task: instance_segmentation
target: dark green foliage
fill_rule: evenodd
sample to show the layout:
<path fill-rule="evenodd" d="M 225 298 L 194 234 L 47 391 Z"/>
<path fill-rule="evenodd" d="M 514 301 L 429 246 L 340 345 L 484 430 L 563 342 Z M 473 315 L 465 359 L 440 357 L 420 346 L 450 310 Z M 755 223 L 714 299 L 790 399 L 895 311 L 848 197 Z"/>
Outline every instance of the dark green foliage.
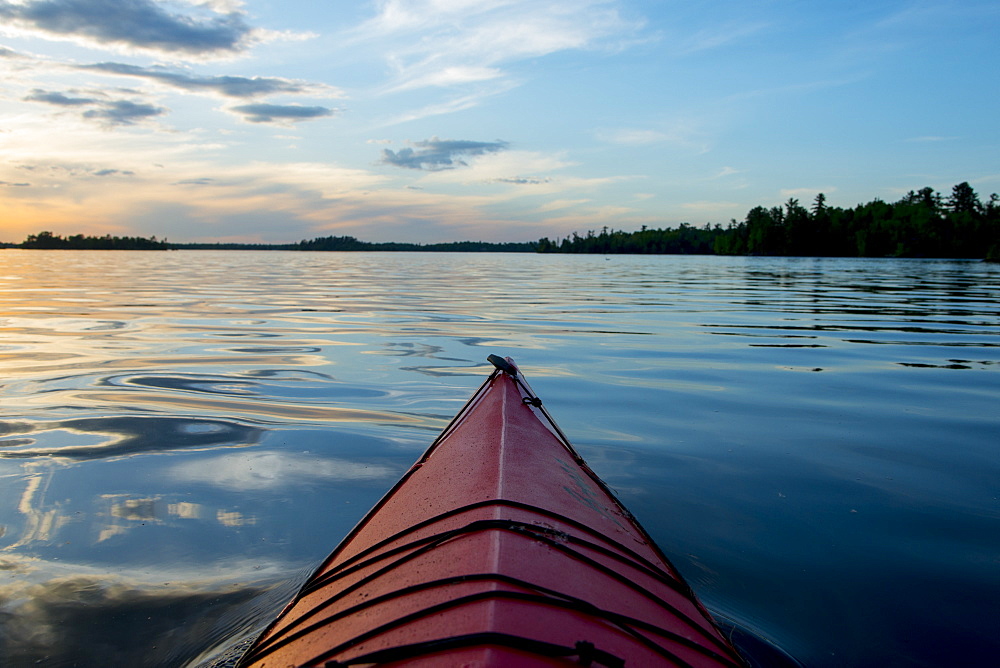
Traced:
<path fill-rule="evenodd" d="M 286 250 L 298 250 L 297 244 L 265 244 L 253 243 L 255 244 L 232 242 L 223 242 L 219 243 L 183 243 L 171 244 L 171 249 L 198 250 L 252 250 L 263 251 Z"/>
<path fill-rule="evenodd" d="M 604 229 L 599 236 L 590 231 L 584 238 L 574 233 L 557 244 L 547 238 L 538 241 L 537 248 L 539 252 L 588 253 L 615 254 L 713 254 L 713 241 L 721 228 L 717 226 L 714 230 L 708 226 L 697 228 L 683 223 L 679 228 L 673 229 L 654 230 L 644 229 L 638 232 L 627 232 Z"/>
<path fill-rule="evenodd" d="M 65 238 L 47 231 L 43 231 L 36 235 L 31 235 L 19 246 L 26 249 L 66 249 L 89 250 L 165 250 L 171 247 L 167 240 L 160 241 L 154 236 L 150 238 L 136 237 L 120 237 L 108 235 L 101 237 L 86 236 L 79 234 Z"/>
<path fill-rule="evenodd" d="M 19 247 L 29 249 L 135 250 L 157 250 L 174 249 L 197 250 L 262 250 L 343 251 L 415 251 L 438 252 L 535 252 L 538 244 L 534 242 L 514 243 L 498 243 L 465 241 L 433 244 L 400 243 L 394 242 L 376 243 L 360 241 L 350 236 L 317 238 L 310 241 L 304 240 L 298 243 L 283 244 L 204 243 L 172 244 L 165 241 L 157 241 L 155 236 L 149 239 L 138 237 L 92 237 L 77 235 L 65 238 L 47 231 L 28 237 Z"/>
<path fill-rule="evenodd" d="M 983 258 L 1000 255 L 1000 198 L 994 193 L 985 205 L 967 182 L 955 186 L 947 201 L 930 187 L 910 192 L 899 201 L 891 204 L 878 199 L 849 209 L 827 206 L 825 195 L 819 193 L 809 211 L 793 198 L 782 207 L 753 207 L 742 222 L 733 221 L 725 228 L 720 226 L 696 228 L 684 223 L 679 228 L 630 232 L 602 230 L 601 234 L 572 235 L 557 243 L 545 237 L 538 242 L 538 252 L 601 253 L 646 253 L 756 255 Z"/>
<path fill-rule="evenodd" d="M 377 243 L 361 241 L 351 236 L 331 236 L 308 241 L 304 240 L 293 246 L 294 250 L 323 251 L 407 251 L 444 252 L 534 252 L 539 244 L 533 242 L 521 243 L 497 243 L 468 241 L 430 244 L 422 244 L 391 242 Z"/>
<path fill-rule="evenodd" d="M 28 237 L 20 247 L 40 249 L 170 249 L 348 251 L 519 252 L 626 254 L 678 254 L 931 257 L 980 258 L 1000 261 L 1000 196 L 993 194 L 985 204 L 966 181 L 955 186 L 947 200 L 929 186 L 909 193 L 893 204 L 878 200 L 846 209 L 828 206 L 826 196 L 819 193 L 808 210 L 792 197 L 782 206 L 752 208 L 741 223 L 732 219 L 727 227 L 706 225 L 700 228 L 683 222 L 678 228 L 646 229 L 630 232 L 602 229 L 598 235 L 591 231 L 582 236 L 576 233 L 562 239 L 520 243 L 458 242 L 431 244 L 364 242 L 350 236 L 330 236 L 288 244 L 173 244 L 153 238 L 74 235 L 66 238 L 45 231 Z"/>

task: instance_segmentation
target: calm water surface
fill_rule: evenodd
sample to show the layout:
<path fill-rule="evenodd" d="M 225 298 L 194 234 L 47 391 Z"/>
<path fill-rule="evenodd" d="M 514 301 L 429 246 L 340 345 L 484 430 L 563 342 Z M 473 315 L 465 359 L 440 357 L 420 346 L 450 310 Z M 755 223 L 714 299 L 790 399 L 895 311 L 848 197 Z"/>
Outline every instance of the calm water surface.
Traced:
<path fill-rule="evenodd" d="M 47 252 L 6 250 L 0 258 L 0 663 L 9 666 L 197 666 L 262 628 L 306 575 L 423 450 L 486 375 L 488 353 L 512 355 L 578 448 L 644 523 L 717 617 L 764 636 L 811 667 L 996 665 L 1000 636 L 1000 265 L 951 261 L 583 256 L 206 252 Z"/>

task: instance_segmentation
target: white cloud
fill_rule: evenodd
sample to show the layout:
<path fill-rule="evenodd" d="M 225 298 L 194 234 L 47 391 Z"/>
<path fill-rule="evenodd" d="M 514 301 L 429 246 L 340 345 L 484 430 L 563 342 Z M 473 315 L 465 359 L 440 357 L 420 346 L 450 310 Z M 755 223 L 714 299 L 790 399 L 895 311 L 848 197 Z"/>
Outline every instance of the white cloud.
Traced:
<path fill-rule="evenodd" d="M 502 74 L 501 70 L 494 67 L 472 66 L 449 66 L 438 70 L 434 70 L 422 75 L 418 75 L 391 88 L 392 92 L 431 86 L 440 87 L 447 87 L 478 82 L 488 81 L 500 78 Z"/>
<path fill-rule="evenodd" d="M 397 91 L 429 86 L 447 86 L 494 81 L 504 78 L 503 64 L 571 49 L 591 48 L 610 38 L 636 30 L 639 25 L 623 19 L 611 0 L 560 1 L 540 3 L 533 0 L 458 1 L 428 0 L 387 0 L 380 3 L 378 14 L 355 31 L 356 42 L 378 42 L 386 44 L 386 59 L 396 73 L 395 81 L 388 90 Z"/>
<path fill-rule="evenodd" d="M 697 31 L 681 40 L 676 45 L 677 52 L 687 55 L 718 48 L 742 41 L 767 29 L 769 24 L 762 22 L 753 22 L 735 21 L 728 23 L 717 25 Z"/>
<path fill-rule="evenodd" d="M 600 130 L 595 134 L 599 140 L 611 144 L 629 147 L 648 146 L 665 143 L 695 154 L 708 153 L 712 145 L 705 119 L 681 116 L 668 121 L 664 121 L 647 128 L 621 128 Z"/>
<path fill-rule="evenodd" d="M 384 122 L 382 126 L 389 126 L 441 115 L 451 114 L 473 108 L 486 96 L 481 91 L 472 94 L 459 96 L 442 102 L 438 102 L 399 114 Z"/>
<path fill-rule="evenodd" d="M 553 200 L 541 206 L 538 210 L 541 212 L 548 212 L 568 208 L 580 206 L 588 203 L 592 200 L 586 199 L 577 199 L 573 200 L 563 199 Z"/>

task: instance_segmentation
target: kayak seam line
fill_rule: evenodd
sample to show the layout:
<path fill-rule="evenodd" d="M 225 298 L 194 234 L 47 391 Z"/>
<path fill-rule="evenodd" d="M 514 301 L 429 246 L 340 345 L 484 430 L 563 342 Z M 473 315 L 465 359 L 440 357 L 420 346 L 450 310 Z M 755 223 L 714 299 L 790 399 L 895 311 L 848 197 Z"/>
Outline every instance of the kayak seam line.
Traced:
<path fill-rule="evenodd" d="M 376 599 L 383 602 L 409 593 L 409 588 L 398 590 L 338 613 L 334 617 L 297 630 L 304 622 L 356 590 L 371 583 L 389 572 L 448 541 L 479 531 L 506 530 L 538 540 L 617 581 L 648 599 L 725 652 L 732 652 L 723 639 L 717 637 L 693 618 L 659 596 L 620 573 L 545 535 L 561 533 L 537 525 L 505 520 L 481 520 L 450 531 L 423 538 L 392 550 L 392 554 L 384 553 L 352 568 L 351 572 L 408 550 L 412 551 L 344 589 L 305 612 L 259 645 L 257 650 L 269 653 L 350 612 L 370 607 Z M 693 600 L 684 592 L 672 586 L 677 581 L 670 579 L 664 581 L 656 573 L 606 548 L 563 533 L 564 538 L 588 547 L 637 570 L 670 587 L 691 604 Z M 300 601 L 306 596 L 332 583 L 349 572 L 340 572 L 322 582 L 307 583 L 296 601 Z M 537 585 L 525 583 L 537 590 L 556 591 Z M 565 599 L 577 599 L 568 594 L 559 593 Z M 500 574 L 495 574 L 497 579 L 509 578 Z M 708 649 L 693 643 L 702 652 Z M 710 620 L 706 620 L 714 628 Z"/>
<path fill-rule="evenodd" d="M 582 610 L 573 604 L 579 600 L 563 594 L 564 600 L 553 597 L 507 591 L 488 591 L 469 595 L 433 605 L 403 616 L 361 634 L 306 661 L 304 665 L 316 664 L 347 650 L 354 646 L 416 620 L 454 608 L 484 600 L 503 598 L 527 601 L 580 612 L 602 619 L 641 642 L 653 651 L 669 658 L 682 666 L 692 666 L 666 648 L 627 625 L 632 624 L 643 627 L 732 668 L 743 668 L 740 664 L 675 633 L 646 622 L 599 608 L 583 601 L 588 609 Z M 318 623 L 302 631 L 308 633 L 337 621 L 351 611 L 345 611 Z"/>
<path fill-rule="evenodd" d="M 508 448 L 508 435 L 509 427 L 508 423 L 509 399 L 509 393 L 506 387 L 502 387 L 503 392 L 500 397 L 500 435 L 496 460 L 496 474 L 494 494 L 495 498 L 504 498 L 505 479 L 506 469 L 506 460 Z"/>
<path fill-rule="evenodd" d="M 367 576 L 344 591 L 344 595 L 355 588 L 376 578 L 398 565 L 463 534 L 479 531 L 502 529 L 516 531 L 514 525 L 518 525 L 535 538 L 545 540 L 552 548 L 563 552 L 592 567 L 603 571 L 660 604 L 668 606 L 671 613 L 687 621 L 703 635 L 715 642 L 720 642 L 706 629 L 657 595 L 642 588 L 632 581 L 613 570 L 588 558 L 576 551 L 566 548 L 558 542 L 540 536 L 542 532 L 561 534 L 564 539 L 579 545 L 583 545 L 647 576 L 676 592 L 702 612 L 695 599 L 690 587 L 626 547 L 599 534 L 597 536 L 620 552 L 563 532 L 555 532 L 544 527 L 517 520 L 478 520 L 467 525 L 429 536 L 395 547 L 349 567 L 328 572 L 303 586 L 296 601 L 315 592 L 358 570 L 371 566 L 378 562 L 417 548 L 411 555 Z M 573 525 L 575 521 L 552 512 L 526 504 L 518 504 Z M 705 619 L 711 628 L 718 631 L 709 616 L 705 615 Z M 517 503 L 504 501 L 507 505 Z M 386 541 L 394 540 L 398 535 Z"/>
<path fill-rule="evenodd" d="M 645 530 L 619 500 L 604 481 L 599 478 L 575 450 L 565 435 L 528 385 L 515 366 L 515 374 L 509 374 L 496 370 L 487 378 L 412 467 L 402 477 L 376 504 L 348 534 L 313 573 L 305 585 L 277 619 L 273 620 L 260 636 L 252 649 L 240 659 L 240 666 L 247 665 L 257 657 L 264 657 L 306 635 L 309 630 L 327 624 L 329 619 L 316 622 L 302 629 L 304 622 L 359 588 L 376 580 L 409 561 L 423 555 L 445 543 L 470 535 L 471 531 L 463 531 L 466 527 L 412 541 L 406 545 L 393 548 L 379 554 L 375 554 L 403 537 L 451 517 L 480 508 L 502 505 L 539 514 L 544 517 L 553 518 L 610 547 L 605 547 L 586 539 L 515 520 L 506 520 L 507 526 L 496 527 L 492 530 L 505 530 L 521 535 L 528 535 L 588 564 L 592 563 L 629 587 L 635 589 L 672 612 L 676 620 L 684 622 L 726 653 L 732 655 L 732 659 L 717 655 L 708 645 L 701 645 L 664 628 L 657 631 L 669 638 L 676 638 L 685 645 L 704 655 L 713 656 L 731 666 L 746 666 L 739 654 L 721 635 L 711 616 L 694 594 L 693 590 L 681 577 L 674 567 Z M 594 482 L 607 494 L 614 505 L 652 551 L 658 561 L 663 564 L 663 568 L 627 547 L 573 519 L 548 510 L 519 502 L 500 499 L 486 500 L 451 510 L 407 528 L 355 554 L 338 564 L 334 565 L 339 556 L 346 550 L 375 514 L 381 511 L 389 501 L 434 453 L 443 442 L 450 438 L 488 393 L 498 387 L 500 375 L 519 389 L 519 394 L 530 399 L 530 409 L 538 422 L 560 441 L 571 457 Z M 616 561 L 645 573 L 678 593 L 700 613 L 699 619 L 708 626 L 703 626 L 688 615 L 679 611 L 663 599 L 628 580 L 626 576 L 589 558 L 570 547 L 541 534 L 546 531 L 554 536 L 562 536 L 577 544 L 588 546 L 596 552 L 607 555 Z M 320 604 L 276 631 L 277 627 L 295 607 L 302 603 L 303 598 L 360 569 L 407 552 L 410 553 L 398 557 L 393 562 L 362 578 L 357 582 L 334 594 L 331 599 Z M 560 599 L 534 596 L 553 606 L 570 607 L 566 602 L 578 600 L 589 607 L 594 605 L 566 594 L 511 578 L 522 587 L 527 587 L 536 591 L 549 591 Z M 496 573 L 488 574 L 455 576 L 455 583 L 491 578 L 502 581 L 509 577 Z M 615 624 L 642 644 L 652 643 L 656 647 L 660 646 L 633 628 Z M 406 594 L 407 588 L 372 599 L 382 604 Z M 373 602 L 368 602 L 368 606 L 354 606 L 331 617 L 339 620 L 343 615 L 371 606 Z M 348 646 L 371 633 L 370 630 L 341 645 Z M 415 586 L 425 589 L 443 585 L 433 583 L 424 583 Z M 495 591 L 488 594 L 514 597 L 516 592 L 502 593 Z M 641 620 L 634 620 L 639 625 L 656 626 Z M 505 392 L 502 404 L 506 410 L 507 396 Z M 427 608 L 419 614 L 430 614 Z M 329 650 L 313 661 L 329 654 Z M 480 597 L 485 597 L 488 592 L 482 592 Z M 605 611 L 607 615 L 619 614 Z M 605 621 L 614 622 L 604 616 Z M 611 548 L 621 551 L 617 554 Z M 526 599 L 530 594 L 521 595 Z M 713 636 L 712 631 L 720 636 Z M 490 520 L 500 522 L 505 520 Z"/>
<path fill-rule="evenodd" d="M 496 369 L 479 387 L 444 429 L 427 448 L 420 457 L 362 518 L 348 533 L 310 576 L 309 581 L 324 571 L 350 543 L 370 520 L 423 464 L 437 448 L 441 442 L 457 428 L 458 423 L 464 420 L 471 408 L 485 393 L 495 378 L 501 373 Z M 274 619 L 271 626 L 278 624 L 278 619 Z"/>
<path fill-rule="evenodd" d="M 308 594 L 320 589 L 353 572 L 411 549 L 419 545 L 434 542 L 438 544 L 454 538 L 479 531 L 504 530 L 527 534 L 543 540 L 549 540 L 544 534 L 557 535 L 564 540 L 588 547 L 593 550 L 647 575 L 685 597 L 690 599 L 690 592 L 682 583 L 640 556 L 628 552 L 628 548 L 614 541 L 607 541 L 613 548 L 617 548 L 620 552 L 576 536 L 525 521 L 501 518 L 476 520 L 465 525 L 418 539 L 383 552 L 343 570 L 328 573 L 303 587 L 303 594 Z"/>
<path fill-rule="evenodd" d="M 326 577 L 332 577 L 336 572 L 352 568 L 351 564 L 361 560 L 405 536 L 454 516 L 495 505 L 503 505 L 520 510 L 539 514 L 563 523 L 595 538 L 615 548 L 649 568 L 663 573 L 667 579 L 681 587 L 680 591 L 690 598 L 694 593 L 670 570 L 664 569 L 644 557 L 625 545 L 570 517 L 532 504 L 506 499 L 488 499 L 452 509 L 406 528 L 361 551 L 337 565 L 333 566 L 321 575 L 317 573 L 311 580 L 319 581 Z"/>
<path fill-rule="evenodd" d="M 556 541 L 542 537 L 543 533 L 557 534 L 565 540 L 587 547 L 647 576 L 690 601 L 692 595 L 684 584 L 636 555 L 623 554 L 593 542 L 568 534 L 518 520 L 489 519 L 480 520 L 452 529 L 415 540 L 375 555 L 346 569 L 328 573 L 303 586 L 298 598 L 309 595 L 353 573 L 411 550 L 420 554 L 430 549 L 437 548 L 443 543 L 478 531 L 507 530 L 524 534 L 549 542 L 554 548 L 562 550 L 562 546 Z M 624 552 L 628 548 L 612 542 L 613 547 L 618 548 Z M 373 577 L 374 573 L 364 579 Z M 579 554 L 573 550 L 573 555 Z"/>

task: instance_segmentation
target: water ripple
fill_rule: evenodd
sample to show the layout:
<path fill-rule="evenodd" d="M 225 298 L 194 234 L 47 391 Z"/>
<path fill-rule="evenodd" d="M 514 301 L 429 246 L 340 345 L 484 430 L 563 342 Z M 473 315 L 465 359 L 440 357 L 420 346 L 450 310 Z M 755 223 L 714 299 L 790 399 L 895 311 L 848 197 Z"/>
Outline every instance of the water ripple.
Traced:
<path fill-rule="evenodd" d="M 1 251 L 6 278 L 0 286 L 0 377 L 5 415 L 0 424 L 0 569 L 12 576 L 0 586 L 0 663 L 175 666 L 216 656 L 267 622 L 310 564 L 317 563 L 421 452 L 488 371 L 487 353 L 512 354 L 595 470 L 614 486 L 713 610 L 782 642 L 812 667 L 939 664 L 944 647 L 952 664 L 986 665 L 1000 652 L 992 622 L 1000 593 L 991 556 L 1000 552 L 996 445 L 1000 436 L 1000 266 L 957 261 L 339 253 L 134 253 Z"/>
<path fill-rule="evenodd" d="M 124 416 L 120 417 L 95 417 L 33 423 L 8 423 L 0 427 L 5 436 L 0 439 L 0 459 L 22 459 L 48 457 L 76 460 L 90 460 L 191 449 L 211 449 L 219 447 L 250 446 L 258 442 L 264 430 L 260 427 L 217 419 Z M 30 438 L 8 438 L 8 436 L 27 436 Z"/>

